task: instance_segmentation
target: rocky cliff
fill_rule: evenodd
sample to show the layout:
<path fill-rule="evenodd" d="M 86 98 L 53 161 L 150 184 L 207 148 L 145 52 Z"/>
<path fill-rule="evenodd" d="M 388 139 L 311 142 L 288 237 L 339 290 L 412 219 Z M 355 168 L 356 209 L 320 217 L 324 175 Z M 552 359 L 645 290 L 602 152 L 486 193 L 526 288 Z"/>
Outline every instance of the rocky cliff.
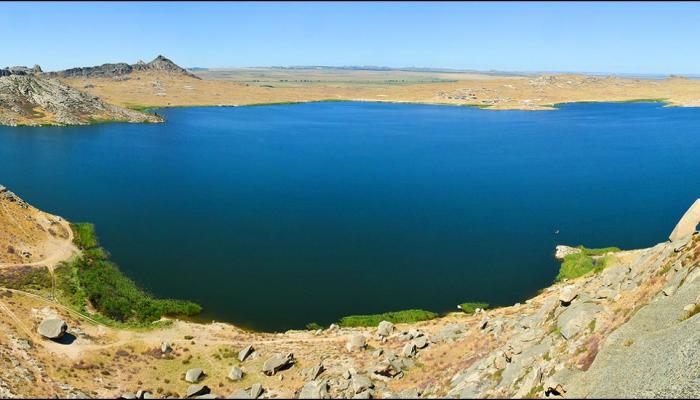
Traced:
<path fill-rule="evenodd" d="M 104 64 L 99 66 L 87 67 L 78 67 L 56 72 L 51 72 L 47 74 L 52 77 L 71 78 L 81 77 L 84 78 L 118 78 L 130 74 L 135 71 L 151 71 L 188 76 L 196 79 L 200 79 L 179 66 L 169 59 L 159 54 L 155 59 L 148 63 L 139 60 L 136 64 L 130 65 L 126 63 Z"/>
<path fill-rule="evenodd" d="M 45 265 L 51 274 L 58 260 L 47 246 L 40 260 L 18 265 L 15 253 L 0 261 L 0 397 L 143 398 L 175 397 L 286 398 L 457 398 L 700 397 L 700 241 L 698 235 L 690 235 L 649 248 L 596 255 L 605 259 L 604 268 L 545 288 L 535 297 L 512 306 L 466 313 L 453 313 L 437 319 L 413 324 L 380 323 L 378 327 L 346 328 L 333 325 L 325 329 L 279 333 L 252 333 L 224 323 L 201 324 L 171 320 L 136 330 L 102 323 L 87 307 L 81 311 L 67 305 L 62 288 L 65 277 L 58 273 L 39 279 Z M 11 232 L 13 250 L 27 240 L 37 249 L 43 240 L 71 242 L 65 234 L 38 236 L 34 233 L 57 228 L 64 220 L 38 211 L 4 188 L 0 192 L 0 212 L 0 232 Z M 47 325 L 61 326 L 57 333 L 47 332 Z M 7 237 L 0 235 L 0 250 L 5 250 Z M 28 229 L 34 225 L 29 216 L 43 226 Z"/>
<path fill-rule="evenodd" d="M 161 118 L 153 115 L 127 109 L 106 103 L 94 96 L 71 87 L 55 79 L 49 77 L 41 73 L 38 67 L 31 69 L 20 67 L 15 67 L 1 70 L 0 75 L 0 124 L 7 125 L 79 125 L 104 121 L 147 122 L 160 122 Z"/>

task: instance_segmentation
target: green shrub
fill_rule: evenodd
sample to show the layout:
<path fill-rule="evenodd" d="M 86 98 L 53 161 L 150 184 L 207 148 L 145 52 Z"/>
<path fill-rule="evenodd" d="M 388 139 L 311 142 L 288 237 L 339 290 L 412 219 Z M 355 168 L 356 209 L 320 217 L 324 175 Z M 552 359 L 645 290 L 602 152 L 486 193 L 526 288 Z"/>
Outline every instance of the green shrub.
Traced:
<path fill-rule="evenodd" d="M 42 266 L 28 266 L 0 269 L 0 286 L 7 288 L 22 290 L 39 291 L 44 289 L 48 289 L 52 287 L 52 280 L 49 272 L 47 268 Z"/>
<path fill-rule="evenodd" d="M 410 323 L 438 318 L 438 314 L 428 311 L 416 309 L 408 310 L 378 314 L 366 315 L 356 315 L 343 317 L 339 322 L 339 325 L 343 327 L 360 327 L 377 326 L 381 321 L 385 320 L 394 323 Z"/>
<path fill-rule="evenodd" d="M 599 255 L 620 251 L 619 248 L 613 247 L 598 249 L 588 249 L 581 246 L 582 252 L 574 254 L 567 255 L 564 259 L 561 265 L 560 270 L 556 278 L 557 282 L 566 279 L 573 279 L 584 275 L 590 272 L 597 273 L 601 271 L 607 266 L 611 259 L 609 255 L 601 256 Z"/>
<path fill-rule="evenodd" d="M 77 224 L 70 224 L 74 234 L 74 242 L 80 249 L 85 250 L 90 249 L 98 245 L 98 241 L 97 237 L 95 233 L 95 229 L 94 224 L 88 223 L 75 223 Z"/>
<path fill-rule="evenodd" d="M 193 302 L 168 299 L 156 299 L 146 293 L 120 271 L 116 264 L 110 262 L 108 253 L 98 246 L 93 224 L 77 224 L 72 227 L 75 234 L 75 243 L 84 250 L 83 256 L 63 264 L 56 269 L 57 287 L 67 302 L 80 310 L 84 310 L 88 302 L 102 315 L 114 321 L 132 323 L 148 323 L 159 319 L 165 315 L 194 315 L 201 312 L 201 307 Z"/>
<path fill-rule="evenodd" d="M 473 314 L 477 308 L 485 309 L 489 307 L 489 303 L 471 302 L 466 302 L 459 305 L 459 309 L 464 312 L 468 314 Z"/>
<path fill-rule="evenodd" d="M 620 252 L 621 250 L 620 248 L 616 247 L 594 248 L 587 248 L 581 245 L 581 246 L 576 247 L 580 249 L 581 249 L 583 254 L 590 256 L 593 256 L 604 255 L 608 253 L 615 252 Z"/>
<path fill-rule="evenodd" d="M 313 322 L 306 324 L 305 328 L 308 330 L 312 330 L 315 331 L 324 328 L 320 324 Z"/>

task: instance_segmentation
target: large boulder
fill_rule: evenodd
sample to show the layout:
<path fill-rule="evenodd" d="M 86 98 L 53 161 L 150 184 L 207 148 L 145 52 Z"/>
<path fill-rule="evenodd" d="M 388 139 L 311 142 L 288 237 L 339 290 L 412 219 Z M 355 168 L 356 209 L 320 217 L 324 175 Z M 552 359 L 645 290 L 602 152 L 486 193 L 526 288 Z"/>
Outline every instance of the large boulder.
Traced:
<path fill-rule="evenodd" d="M 50 318 L 42 321 L 39 325 L 37 329 L 38 333 L 42 336 L 48 339 L 55 340 L 60 339 L 65 333 L 67 329 L 67 325 L 65 321 L 55 318 Z"/>
<path fill-rule="evenodd" d="M 203 378 L 204 374 L 203 370 L 200 368 L 193 368 L 188 370 L 187 370 L 185 374 L 185 380 L 188 382 L 192 383 L 196 383 Z"/>
<path fill-rule="evenodd" d="M 264 374 L 270 376 L 274 375 L 279 371 L 284 370 L 292 366 L 295 361 L 293 356 L 294 355 L 290 353 L 285 356 L 280 354 L 276 354 L 271 357 L 267 360 L 265 362 L 262 369 Z"/>
<path fill-rule="evenodd" d="M 381 321 L 378 326 L 377 329 L 376 334 L 381 337 L 387 337 L 391 335 L 393 333 L 394 329 L 394 324 L 390 322 L 386 321 Z"/>

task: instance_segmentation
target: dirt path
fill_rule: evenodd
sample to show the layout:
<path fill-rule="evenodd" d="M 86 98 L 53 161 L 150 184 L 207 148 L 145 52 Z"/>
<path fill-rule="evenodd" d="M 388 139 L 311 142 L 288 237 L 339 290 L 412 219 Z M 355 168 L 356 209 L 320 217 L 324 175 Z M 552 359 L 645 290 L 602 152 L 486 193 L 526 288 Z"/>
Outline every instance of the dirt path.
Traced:
<path fill-rule="evenodd" d="M 58 239 L 46 241 L 46 247 L 51 250 L 49 255 L 42 260 L 29 263 L 0 263 L 0 268 L 8 268 L 26 266 L 46 266 L 53 276 L 53 269 L 60 263 L 69 259 L 80 251 L 73 243 L 74 235 L 69 223 L 63 219 L 59 222 L 68 233 L 68 239 Z"/>

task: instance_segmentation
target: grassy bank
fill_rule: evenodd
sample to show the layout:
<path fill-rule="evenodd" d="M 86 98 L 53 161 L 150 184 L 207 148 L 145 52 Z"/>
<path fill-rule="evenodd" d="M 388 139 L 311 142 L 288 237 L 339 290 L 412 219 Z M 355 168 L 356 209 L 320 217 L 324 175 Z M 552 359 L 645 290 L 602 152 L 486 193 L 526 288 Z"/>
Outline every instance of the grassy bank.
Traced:
<path fill-rule="evenodd" d="M 56 283 L 62 301 L 84 312 L 90 307 L 94 308 L 100 315 L 113 321 L 137 325 L 155 321 L 166 315 L 195 315 L 202 311 L 200 305 L 187 301 L 155 298 L 146 293 L 120 271 L 117 265 L 109 260 L 109 254 L 101 248 L 92 224 L 72 224 L 76 244 L 83 252 L 82 256 L 64 263 L 56 269 Z"/>
<path fill-rule="evenodd" d="M 439 314 L 433 312 L 417 309 L 411 309 L 402 311 L 390 312 L 378 314 L 360 315 L 355 315 L 343 317 L 338 324 L 342 327 L 366 327 L 377 326 L 380 322 L 385 320 L 394 323 L 411 323 L 433 319 L 439 317 Z"/>
<path fill-rule="evenodd" d="M 591 249 L 579 245 L 580 253 L 567 255 L 562 262 L 556 281 L 561 281 L 565 279 L 573 279 L 587 274 L 592 272 L 597 273 L 603 270 L 611 260 L 609 253 L 622 251 L 616 247 L 611 247 Z"/>
<path fill-rule="evenodd" d="M 489 303 L 476 302 L 464 302 L 466 303 L 461 303 L 458 307 L 461 311 L 468 314 L 474 314 L 477 308 L 483 309 L 487 309 L 489 307 Z"/>

